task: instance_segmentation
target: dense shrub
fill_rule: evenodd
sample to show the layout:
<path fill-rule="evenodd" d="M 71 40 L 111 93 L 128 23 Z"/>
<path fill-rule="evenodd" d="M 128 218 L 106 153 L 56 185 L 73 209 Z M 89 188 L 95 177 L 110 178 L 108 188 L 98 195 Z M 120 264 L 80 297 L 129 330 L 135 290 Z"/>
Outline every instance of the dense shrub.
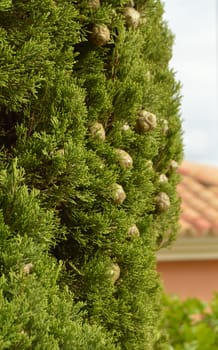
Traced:
<path fill-rule="evenodd" d="M 74 309 L 69 308 L 69 298 L 67 290 L 74 295 L 74 303 L 82 303 L 84 321 L 88 332 L 95 326 L 94 337 L 101 337 L 104 344 L 108 336 L 118 348 L 135 350 L 156 348 L 163 340 L 159 325 L 161 310 L 161 289 L 155 263 L 156 250 L 173 239 L 176 233 L 179 204 L 175 189 L 178 179 L 176 167 L 182 156 L 181 131 L 179 116 L 179 85 L 175 80 L 173 71 L 169 69 L 173 38 L 163 19 L 163 7 L 160 1 L 152 0 L 130 2 L 126 0 L 42 1 L 5 0 L 0 6 L 0 40 L 1 44 L 0 99 L 0 120 L 1 166 L 3 175 L 11 162 L 17 161 L 17 169 L 23 169 L 22 187 L 9 198 L 2 193 L 3 219 L 3 232 L 8 231 L 12 241 L 2 235 L 4 247 L 3 256 L 9 256 L 13 263 L 8 265 L 3 258 L 3 288 L 15 290 L 11 295 L 3 292 L 3 301 L 14 310 L 15 323 L 19 330 L 20 314 L 34 312 L 32 338 L 42 340 L 41 348 L 46 348 L 40 329 L 44 324 L 46 337 L 54 337 L 54 341 L 48 340 L 48 344 L 65 349 L 74 347 L 65 344 L 65 320 Z M 25 262 L 37 266 L 34 274 L 23 275 L 22 266 Z M 57 274 L 57 264 L 62 263 L 61 273 Z M 55 334 L 60 324 L 64 333 Z M 61 299 L 63 303 L 62 317 L 59 313 Z M 43 315 L 33 308 L 38 304 Z M 18 293 L 24 293 L 23 305 Z M 55 345 L 56 339 L 62 339 L 62 343 Z M 57 320 L 54 326 L 52 316 Z M 114 345 L 104 345 L 108 349 Z M 9 318 L 7 326 L 13 321 Z"/>

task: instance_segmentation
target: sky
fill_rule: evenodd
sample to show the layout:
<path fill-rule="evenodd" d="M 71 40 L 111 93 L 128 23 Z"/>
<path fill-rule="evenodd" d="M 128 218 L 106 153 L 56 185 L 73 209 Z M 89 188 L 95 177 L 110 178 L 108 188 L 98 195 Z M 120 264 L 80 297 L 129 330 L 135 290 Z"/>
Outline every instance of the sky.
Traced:
<path fill-rule="evenodd" d="M 185 158 L 189 160 L 203 163 L 218 166 L 218 89 L 217 85 L 218 77 L 216 60 L 217 52 L 217 39 L 218 41 L 217 29 L 216 0 L 163 0 L 165 8 L 165 17 L 171 30 L 175 36 L 175 40 L 173 50 L 173 57 L 169 65 L 176 71 L 176 78 L 182 82 L 182 95 L 181 116 L 183 121 Z"/>

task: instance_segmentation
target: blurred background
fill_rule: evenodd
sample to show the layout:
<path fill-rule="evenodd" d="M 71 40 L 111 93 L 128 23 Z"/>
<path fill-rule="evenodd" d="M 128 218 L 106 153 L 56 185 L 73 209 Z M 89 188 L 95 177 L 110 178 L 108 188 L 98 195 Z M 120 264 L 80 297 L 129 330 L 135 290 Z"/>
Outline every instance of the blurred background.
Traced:
<path fill-rule="evenodd" d="M 182 97 L 181 115 L 183 122 L 185 153 L 185 159 L 205 164 L 218 166 L 218 94 L 217 83 L 218 79 L 217 66 L 217 28 L 218 24 L 217 7 L 218 9 L 217 0 L 200 0 L 196 1 L 184 0 L 165 0 L 165 18 L 175 37 L 173 56 L 170 64 L 176 73 L 176 78 L 182 82 Z"/>

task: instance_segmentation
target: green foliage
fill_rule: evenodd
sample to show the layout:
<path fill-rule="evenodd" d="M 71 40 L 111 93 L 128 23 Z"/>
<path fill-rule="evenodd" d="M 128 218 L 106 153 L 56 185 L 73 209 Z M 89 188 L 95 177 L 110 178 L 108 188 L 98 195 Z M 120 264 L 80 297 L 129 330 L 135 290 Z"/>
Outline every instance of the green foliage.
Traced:
<path fill-rule="evenodd" d="M 168 338 L 169 345 L 163 349 L 170 350 L 215 350 L 218 346 L 218 296 L 217 294 L 209 304 L 196 299 L 189 299 L 182 301 L 177 297 L 166 297 L 164 301 L 165 311 L 162 327 L 166 329 L 169 339 Z"/>
<path fill-rule="evenodd" d="M 0 198 L 1 202 L 0 223 L 0 243 L 1 247 L 0 264 L 0 349 L 7 349 L 73 349 L 97 349 L 102 350 L 106 347 L 111 350 L 115 348 L 96 325 L 90 326 L 83 322 L 82 304 L 78 303 L 74 305 L 72 301 L 72 296 L 66 288 L 62 291 L 58 288 L 57 283 L 61 268 L 47 252 L 52 243 L 52 239 L 59 228 L 59 224 L 55 219 L 53 213 L 41 208 L 36 190 L 28 191 L 27 187 L 23 184 L 24 180 L 23 173 L 17 169 L 15 160 L 9 170 L 2 170 L 0 174 Z"/>
<path fill-rule="evenodd" d="M 124 12 L 129 2 L 125 0 L 101 1 L 99 7 L 92 0 L 76 1 L 61 0 L 29 1 L 18 0 L 13 2 L 5 1 L 1 4 L 0 29 L 0 103 L 1 183 L 1 204 L 3 219 L 2 242 L 5 251 L 2 256 L 2 290 L 13 290 L 16 296 L 9 305 L 16 315 L 22 307 L 25 316 L 34 313 L 32 330 L 28 339 L 29 348 L 44 348 L 109 349 L 118 348 L 136 350 L 157 348 L 163 339 L 159 324 L 161 312 L 161 288 L 155 268 L 155 251 L 173 239 L 177 230 L 179 203 L 175 188 L 179 179 L 175 169 L 171 166 L 172 160 L 178 162 L 182 159 L 181 126 L 179 117 L 180 87 L 168 65 L 171 54 L 173 37 L 162 18 L 164 8 L 159 0 L 135 1 L 135 8 L 141 16 L 141 21 L 133 27 L 127 23 Z M 137 126 L 139 115 L 144 110 L 155 116 L 155 125 L 143 132 Z M 96 25 L 107 29 L 107 40 L 100 45 L 92 33 Z M 123 166 L 117 154 L 117 148 L 128 152 L 134 162 L 132 166 Z M 169 198 L 169 206 L 162 211 L 158 210 L 157 198 L 160 192 L 165 192 Z M 25 276 L 21 273 L 24 263 L 34 265 L 33 273 Z M 79 308 L 82 304 L 84 315 L 71 322 L 75 308 Z M 104 136 L 100 137 L 93 132 L 93 124 L 100 123 Z M 119 194 L 115 193 L 116 183 L 125 191 L 122 201 Z M 167 175 L 168 182 L 160 182 L 160 174 Z M 26 295 L 22 302 L 19 293 L 23 289 Z M 137 235 L 130 235 L 132 228 L 136 227 Z M 116 278 L 113 269 L 116 265 L 119 272 Z M 63 304 L 62 312 L 59 316 L 60 300 Z M 12 161 L 12 170 L 6 170 Z M 36 305 L 43 314 L 37 313 Z M 7 330 L 12 321 L 8 319 Z M 80 336 L 84 330 L 83 343 Z M 6 233 L 11 237 L 10 245 Z M 71 292 L 74 296 L 75 306 L 72 300 Z M 17 184 L 12 177 L 18 177 Z"/>

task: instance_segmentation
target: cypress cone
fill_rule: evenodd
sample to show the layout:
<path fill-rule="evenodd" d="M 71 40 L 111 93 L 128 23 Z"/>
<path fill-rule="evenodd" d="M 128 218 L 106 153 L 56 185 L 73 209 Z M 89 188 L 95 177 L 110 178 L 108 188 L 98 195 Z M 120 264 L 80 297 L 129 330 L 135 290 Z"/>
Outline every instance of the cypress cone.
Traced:
<path fill-rule="evenodd" d="M 93 26 L 92 31 L 90 37 L 93 44 L 97 46 L 102 46 L 106 44 L 107 44 L 110 39 L 110 32 L 107 26 L 102 24 L 103 25 L 98 24 Z"/>
<path fill-rule="evenodd" d="M 138 112 L 138 118 L 136 124 L 136 130 L 139 132 L 143 133 L 153 129 L 156 128 L 157 124 L 157 120 L 156 116 L 152 113 L 148 112 L 144 110 L 142 110 Z"/>
<path fill-rule="evenodd" d="M 170 199 L 168 195 L 164 192 L 160 192 L 157 197 L 156 200 L 157 209 L 161 212 L 164 212 L 170 208 Z"/>
<path fill-rule="evenodd" d="M 114 203 L 118 205 L 123 203 L 126 198 L 126 195 L 124 190 L 122 186 L 116 183 L 114 183 L 112 188 L 113 194 L 113 199 Z"/>
<path fill-rule="evenodd" d="M 117 153 L 119 162 L 122 168 L 127 169 L 132 168 L 133 164 L 133 161 L 131 156 L 125 151 L 121 149 L 116 149 L 115 152 Z"/>
<path fill-rule="evenodd" d="M 118 264 L 117 263 L 113 263 L 111 268 L 110 272 L 112 279 L 113 283 L 115 283 L 120 277 L 120 268 Z"/>
<path fill-rule="evenodd" d="M 91 135 L 96 138 L 102 141 L 104 141 L 106 137 L 105 132 L 105 130 L 102 124 L 97 122 L 95 122 L 90 128 Z"/>
<path fill-rule="evenodd" d="M 135 224 L 131 226 L 128 231 L 128 237 L 131 238 L 136 238 L 140 237 L 140 233 L 138 228 Z"/>
<path fill-rule="evenodd" d="M 140 23 L 140 13 L 132 7 L 128 7 L 124 10 L 124 14 L 126 21 L 127 26 L 134 28 L 134 29 L 138 27 Z"/>

